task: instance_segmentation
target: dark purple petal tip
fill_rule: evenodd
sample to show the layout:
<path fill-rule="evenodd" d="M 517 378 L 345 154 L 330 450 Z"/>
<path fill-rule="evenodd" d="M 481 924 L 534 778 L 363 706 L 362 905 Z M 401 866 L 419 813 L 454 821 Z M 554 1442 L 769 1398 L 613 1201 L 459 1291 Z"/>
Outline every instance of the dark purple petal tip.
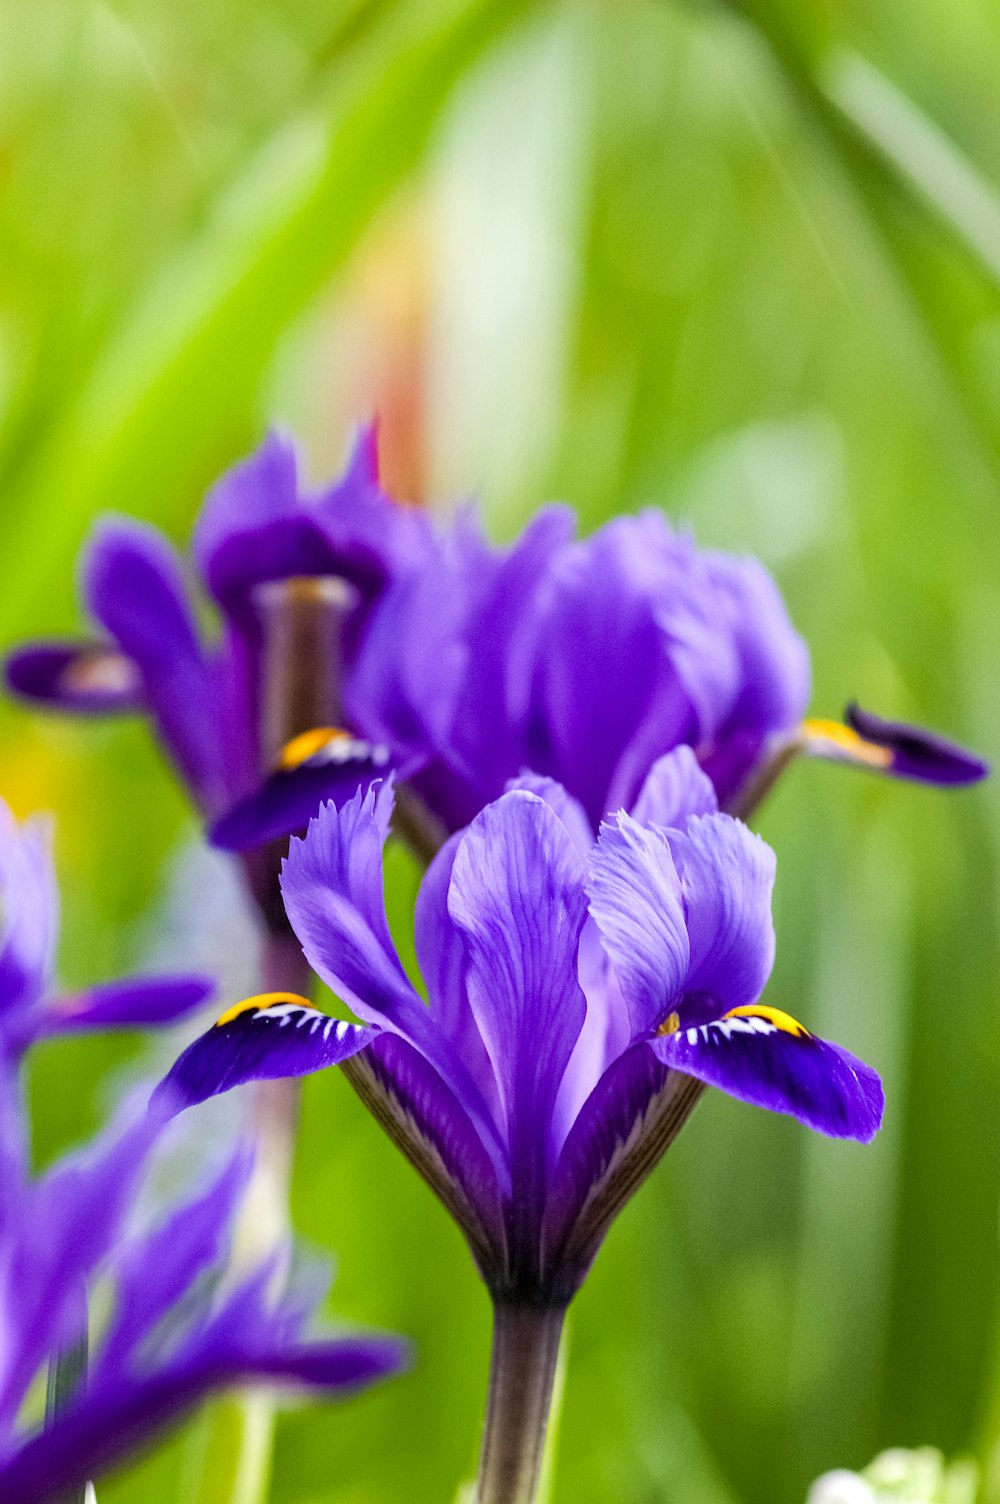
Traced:
<path fill-rule="evenodd" d="M 338 730 L 323 728 L 296 737 L 282 752 L 281 764 L 254 792 L 236 803 L 208 829 L 209 842 L 221 849 L 233 851 L 249 850 L 266 842 L 302 832 L 324 803 L 332 800 L 338 807 L 360 789 L 365 791 L 373 779 L 384 776 L 390 760 L 389 750 Z"/>
<path fill-rule="evenodd" d="M 373 1040 L 373 1031 L 326 1015 L 303 998 L 285 992 L 254 996 L 226 1011 L 212 1027 L 185 1050 L 152 1095 L 151 1107 L 175 1113 L 246 1082 L 301 1076 L 341 1063 Z"/>
<path fill-rule="evenodd" d="M 134 1027 L 153 1027 L 170 1023 L 206 1003 L 215 991 L 215 982 L 207 976 L 192 974 L 169 976 L 138 976 L 92 987 L 82 992 L 57 998 L 51 1006 L 39 1011 L 37 1035 L 45 1036 L 84 1029 L 108 1029 Z"/>
<path fill-rule="evenodd" d="M 895 776 L 943 786 L 961 786 L 977 782 L 989 775 L 990 768 L 987 762 L 960 746 L 934 733 L 903 723 L 887 721 L 851 702 L 845 710 L 845 722 L 865 742 L 884 749 L 891 755 L 886 771 Z"/>
<path fill-rule="evenodd" d="M 751 1104 L 793 1116 L 807 1126 L 829 1136 L 870 1142 L 880 1126 L 885 1102 L 881 1082 L 875 1071 L 845 1050 L 815 1036 L 779 1009 L 757 1004 L 735 1009 L 719 1020 L 683 1028 L 653 1040 L 654 1053 L 665 1064 Z"/>
<path fill-rule="evenodd" d="M 137 665 L 128 657 L 110 645 L 94 641 L 54 641 L 31 642 L 7 656 L 4 668 L 6 683 L 11 692 L 23 698 L 46 704 L 49 708 L 74 714 L 95 715 L 134 712 L 143 709 L 142 681 Z"/>

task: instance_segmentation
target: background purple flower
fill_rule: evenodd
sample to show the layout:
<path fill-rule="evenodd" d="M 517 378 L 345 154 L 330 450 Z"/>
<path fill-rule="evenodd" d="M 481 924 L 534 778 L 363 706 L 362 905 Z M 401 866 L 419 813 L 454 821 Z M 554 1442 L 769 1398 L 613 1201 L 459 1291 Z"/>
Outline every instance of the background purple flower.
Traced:
<path fill-rule="evenodd" d="M 594 830 L 611 810 L 631 806 L 656 758 L 682 744 L 695 748 L 712 773 L 722 802 L 739 786 L 770 737 L 792 731 L 804 713 L 809 693 L 808 655 L 767 572 L 758 563 L 699 551 L 687 535 L 674 533 L 659 511 L 615 519 L 587 539 L 575 540 L 573 513 L 564 507 L 543 510 L 510 549 L 491 549 L 471 518 L 464 518 L 418 571 L 390 592 L 376 613 L 347 696 L 352 717 L 362 730 L 424 762 L 413 785 L 449 829 L 458 829 L 524 769 L 559 780 L 582 805 Z"/>
<path fill-rule="evenodd" d="M 7 1132 L 0 1136 L 0 1372 L 0 1493 L 6 1504 L 43 1504 L 115 1464 L 216 1389 L 250 1381 L 350 1393 L 401 1367 L 406 1351 L 396 1338 L 364 1336 L 308 1341 L 302 1331 L 323 1289 L 274 1296 L 274 1262 L 222 1279 L 232 1220 L 250 1169 L 250 1157 L 242 1152 L 200 1193 L 173 1208 L 153 1228 L 125 1235 L 129 1209 L 161 1121 L 148 1114 L 130 1126 L 112 1130 L 94 1147 L 64 1159 L 39 1180 L 26 1179 L 17 1143 Z M 111 1283 L 112 1311 L 82 1381 L 42 1429 L 23 1413 L 36 1372 L 86 1333 L 86 1290 L 95 1277 Z M 6 1065 L 0 1072 L 7 1129 L 13 1125 L 10 1106 L 16 1086 Z"/>
<path fill-rule="evenodd" d="M 428 542 L 430 524 L 419 511 L 394 504 L 379 487 L 374 425 L 361 429 L 343 477 L 316 493 L 303 488 L 292 442 L 272 432 L 254 455 L 225 474 L 208 496 L 195 528 L 192 552 L 198 575 L 220 610 L 222 630 L 216 642 L 203 642 L 184 564 L 156 529 L 132 519 L 109 517 L 98 523 L 81 558 L 81 589 L 85 608 L 104 635 L 93 640 L 28 644 L 7 659 L 7 683 L 20 696 L 74 713 L 145 712 L 201 813 L 214 821 L 255 787 L 285 739 L 320 724 L 337 724 L 340 672 L 353 661 L 371 609 L 390 581 L 415 566 Z M 266 686 L 269 639 L 277 638 L 290 666 L 283 687 L 290 703 L 269 706 Z"/>
<path fill-rule="evenodd" d="M 211 979 L 197 975 L 140 976 L 92 986 L 75 993 L 59 993 L 54 986 L 54 958 L 59 922 L 58 894 L 52 862 L 49 821 L 34 816 L 19 827 L 6 805 L 0 800 L 0 1053 L 19 1054 L 38 1038 L 89 1028 L 142 1027 L 170 1022 L 206 1002 L 215 988 Z"/>
<path fill-rule="evenodd" d="M 699 550 L 655 511 L 614 519 L 587 539 L 575 539 L 573 514 L 567 507 L 544 507 L 511 547 L 497 550 L 486 542 L 472 513 L 464 513 L 428 547 L 420 566 L 396 578 L 372 613 L 360 652 L 342 686 L 347 721 L 373 745 L 384 746 L 405 783 L 409 815 L 414 801 L 426 816 L 417 848 L 433 849 L 524 773 L 557 779 L 581 805 L 594 831 L 609 812 L 632 806 L 655 760 L 680 745 L 692 748 L 725 809 L 746 816 L 793 757 L 806 753 L 929 783 L 969 783 L 985 775 L 985 763 L 918 729 L 897 726 L 888 742 L 872 716 L 846 725 L 802 719 L 809 699 L 809 656 L 768 573 L 757 561 Z M 217 832 L 224 844 L 243 844 L 281 797 L 300 817 L 322 797 L 344 798 L 339 771 L 309 759 L 284 771 L 242 809 L 242 823 Z"/>

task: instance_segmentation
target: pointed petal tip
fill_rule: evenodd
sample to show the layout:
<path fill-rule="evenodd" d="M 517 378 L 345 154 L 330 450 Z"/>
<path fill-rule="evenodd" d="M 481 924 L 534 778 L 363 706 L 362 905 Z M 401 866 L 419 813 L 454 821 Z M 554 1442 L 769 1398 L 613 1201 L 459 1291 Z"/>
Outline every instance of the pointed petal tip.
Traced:
<path fill-rule="evenodd" d="M 7 655 L 3 664 L 4 681 L 8 690 L 18 698 L 44 704 L 52 710 L 83 715 L 121 714 L 139 711 L 143 708 L 142 680 L 137 665 L 113 646 L 96 641 L 40 640 L 24 644 Z"/>
<path fill-rule="evenodd" d="M 193 974 L 134 976 L 110 983 L 96 985 L 78 993 L 57 998 L 54 1003 L 39 1011 L 36 1037 L 46 1037 L 83 1030 L 157 1027 L 169 1024 L 199 1008 L 211 998 L 216 990 L 215 980 L 205 975 Z"/>
<path fill-rule="evenodd" d="M 244 851 L 278 839 L 305 833 L 329 803 L 339 808 L 392 776 L 386 770 L 390 755 L 388 749 L 347 736 L 345 756 L 333 758 L 324 749 L 296 765 L 282 766 L 271 773 L 255 791 L 238 801 L 208 828 L 208 840 L 215 847 L 229 851 Z"/>
<path fill-rule="evenodd" d="M 379 420 L 377 415 L 372 415 L 358 424 L 353 435 L 350 452 L 343 480 L 359 484 L 377 486 L 379 482 L 379 454 L 378 450 Z"/>
<path fill-rule="evenodd" d="M 152 1100 L 168 1117 L 243 1083 L 301 1076 L 336 1065 L 362 1049 L 374 1037 L 372 1030 L 331 1017 L 305 1000 L 290 994 L 269 994 L 251 998 L 224 1013 L 214 1025 L 187 1047 L 154 1092 Z"/>
<path fill-rule="evenodd" d="M 884 1092 L 878 1073 L 848 1051 L 814 1035 L 779 1010 L 760 1004 L 744 1006 L 712 1022 L 681 1028 L 652 1040 L 653 1051 L 663 1063 L 750 1104 L 791 1116 L 813 1130 L 830 1137 L 870 1142 L 880 1127 L 884 1110 Z"/>
<path fill-rule="evenodd" d="M 965 786 L 982 780 L 990 774 L 990 764 L 967 749 L 937 734 L 909 724 L 885 720 L 852 701 L 845 709 L 846 725 L 867 744 L 885 750 L 890 759 L 887 771 L 895 776 L 942 786 Z"/>

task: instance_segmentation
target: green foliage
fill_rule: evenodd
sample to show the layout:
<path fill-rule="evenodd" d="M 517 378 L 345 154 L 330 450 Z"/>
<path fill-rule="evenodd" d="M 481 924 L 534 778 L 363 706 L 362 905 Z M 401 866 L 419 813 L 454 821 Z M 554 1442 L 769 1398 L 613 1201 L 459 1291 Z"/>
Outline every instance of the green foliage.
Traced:
<path fill-rule="evenodd" d="M 0 0 L 0 377 L 5 639 L 73 626 L 72 559 L 91 516 L 103 507 L 132 510 L 185 537 L 204 487 L 276 417 L 300 432 L 316 473 L 339 462 L 352 416 L 384 397 L 388 451 L 440 501 L 481 486 L 496 535 L 508 535 L 545 496 L 572 498 L 588 527 L 623 508 L 660 504 L 710 545 L 757 552 L 775 571 L 814 654 L 816 713 L 836 713 L 847 698 L 942 728 L 996 757 L 1000 453 L 998 21 L 978 0 L 937 7 L 929 27 L 906 5 L 812 7 L 762 0 L 709 9 L 671 0 L 524 6 L 490 0 L 197 0 Z M 1000 1160 L 996 785 L 951 798 L 811 765 L 793 769 L 760 820 L 778 855 L 778 963 L 769 998 L 873 1061 L 887 1079 L 887 1126 L 870 1150 L 822 1140 L 713 1095 L 609 1238 L 575 1310 L 553 1504 L 729 1504 L 802 1500 L 810 1478 L 898 1443 L 988 1454 L 1000 1433 L 996 1212 Z M 336 1315 L 412 1334 L 420 1357 L 412 1374 L 342 1408 L 292 1410 L 279 1418 L 270 1497 L 274 1504 L 370 1504 L 447 1499 L 473 1470 L 487 1367 L 487 1304 L 457 1232 L 337 1077 L 306 1084 L 293 1216 L 305 1239 L 337 1254 Z M 63 970 L 72 983 L 135 966 L 162 936 L 173 853 L 196 833 L 141 727 L 52 726 L 5 708 L 0 719 L 0 790 L 17 808 L 55 811 L 66 917 Z M 92 1130 L 122 1076 L 168 1058 L 172 1045 L 120 1039 L 47 1045 L 32 1069 L 39 1158 Z M 101 1491 L 101 1501 L 186 1501 L 204 1419 Z M 405 932 L 416 874 L 399 858 L 390 872 L 394 927 Z"/>

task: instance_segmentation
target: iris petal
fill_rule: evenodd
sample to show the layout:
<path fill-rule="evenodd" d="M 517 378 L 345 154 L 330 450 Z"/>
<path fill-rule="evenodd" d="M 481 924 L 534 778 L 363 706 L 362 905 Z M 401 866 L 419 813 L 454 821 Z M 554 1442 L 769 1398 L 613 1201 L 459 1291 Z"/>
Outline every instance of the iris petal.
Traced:
<path fill-rule="evenodd" d="M 686 980 L 690 956 L 681 885 L 667 839 L 660 833 L 642 826 L 622 811 L 613 822 L 604 823 L 592 860 L 588 888 L 590 911 L 619 978 L 632 1023 L 633 1039 L 655 1030 Z"/>
<path fill-rule="evenodd" d="M 339 810 L 328 802 L 309 825 L 306 839 L 293 839 L 282 872 L 281 886 L 287 914 L 313 969 L 365 1022 L 419 1030 L 426 1011 L 402 967 L 389 930 L 384 904 L 382 854 L 393 806 L 391 780 L 358 793 Z"/>
<path fill-rule="evenodd" d="M 655 761 L 643 784 L 631 813 L 638 824 L 682 828 L 691 816 L 716 813 L 719 807 L 714 785 L 701 768 L 692 749 L 683 744 Z"/>
<path fill-rule="evenodd" d="M 793 1116 L 811 1128 L 831 1136 L 870 1141 L 881 1124 L 884 1101 L 881 1083 L 875 1071 L 842 1048 L 816 1037 L 785 1015 L 764 1006 L 747 1006 L 713 1022 L 688 1027 L 654 1040 L 651 1046 L 662 1063 L 754 1105 Z"/>
<path fill-rule="evenodd" d="M 527 792 L 511 792 L 486 808 L 464 834 L 455 856 L 448 901 L 450 915 L 463 935 L 469 962 L 467 981 L 469 1001 L 494 1067 L 512 1144 L 512 1157 L 526 1162 L 512 1167 L 515 1180 L 521 1172 L 533 1183 L 544 1169 L 556 1093 L 585 1017 L 585 1002 L 575 974 L 577 947 L 586 912 L 583 863 L 564 825 L 544 801 Z"/>
<path fill-rule="evenodd" d="M 65 641 L 47 640 L 31 643 L 10 654 L 6 661 L 5 672 L 8 687 L 16 695 L 45 704 L 48 708 L 84 715 L 97 715 L 136 712 L 145 706 L 140 672 L 132 660 L 111 645 L 97 641 Z"/>
<path fill-rule="evenodd" d="M 174 1021 L 206 1002 L 215 990 L 214 981 L 204 975 L 135 977 L 91 987 L 80 993 L 59 998 L 37 1014 L 36 1038 L 91 1028 L 149 1027 Z"/>
<path fill-rule="evenodd" d="M 241 1383 L 270 1383 L 327 1388 L 349 1394 L 406 1366 L 409 1348 L 399 1338 L 372 1336 L 294 1343 L 276 1337 L 268 1343 L 254 1343 L 243 1325 L 227 1334 L 222 1330 L 193 1355 L 167 1365 L 148 1376 L 134 1375 L 130 1381 L 89 1386 L 85 1394 L 50 1429 L 30 1440 L 0 1467 L 0 1483 L 4 1504 L 41 1504 L 103 1472 L 148 1436 L 177 1421 L 213 1390 Z"/>
<path fill-rule="evenodd" d="M 254 792 L 238 802 L 210 827 L 209 838 L 212 844 L 224 850 L 241 851 L 302 831 L 324 802 L 331 800 L 339 806 L 361 789 L 366 790 L 373 779 L 384 776 L 389 756 L 387 749 L 346 735 L 342 756 L 334 758 L 319 752 L 294 766 L 281 767 L 272 772 Z"/>
<path fill-rule="evenodd" d="M 84 562 L 84 591 L 90 611 L 141 672 L 144 694 L 164 743 L 201 802 L 210 809 L 220 801 L 223 787 L 223 756 L 217 729 L 216 699 L 210 666 L 200 645 L 180 563 L 169 544 L 154 528 L 126 519 L 108 518 L 97 526 L 88 546 Z"/>
<path fill-rule="evenodd" d="M 455 856 L 461 836 L 450 838 L 431 863 L 420 886 L 414 912 L 414 944 L 419 968 L 427 987 L 431 1014 L 437 1027 L 451 1043 L 474 1079 L 495 1117 L 499 1119 L 496 1077 L 469 1001 L 466 982 L 468 960 L 462 935 L 448 911 L 448 896 Z"/>
<path fill-rule="evenodd" d="M 228 1013 L 184 1051 L 155 1091 L 152 1099 L 178 1111 L 246 1082 L 300 1076 L 341 1063 L 373 1040 L 375 1031 L 327 1016 L 304 999 L 282 994 L 278 999 L 255 998 Z"/>
<path fill-rule="evenodd" d="M 579 1113 L 560 1154 L 549 1189 L 544 1226 L 545 1264 L 551 1275 L 569 1282 L 571 1289 L 579 1283 L 614 1217 L 650 1172 L 687 1119 L 700 1094 L 701 1086 L 668 1068 L 645 1041 L 628 1048 L 603 1075 Z"/>
<path fill-rule="evenodd" d="M 414 1045 L 446 1080 L 472 1118 L 485 1143 L 496 1140 L 497 1127 L 486 1100 L 454 1042 L 438 1026 L 407 977 L 394 946 L 386 918 L 383 893 L 382 852 L 393 808 L 393 786 L 390 780 L 354 797 L 338 811 L 332 803 L 324 806 L 302 840 L 293 839 L 282 873 L 282 892 L 288 917 L 313 968 L 363 1021 L 394 1030 Z"/>
<path fill-rule="evenodd" d="M 684 831 L 670 833 L 671 850 L 681 879 L 690 947 L 690 967 L 685 982 L 685 991 L 710 993 L 719 999 L 723 1011 L 758 999 L 773 967 L 775 940 L 771 912 L 771 899 L 776 867 L 774 852 L 742 823 L 723 813 L 692 818 Z"/>
<path fill-rule="evenodd" d="M 427 1181 L 462 1228 L 486 1278 L 497 1277 L 504 1260 L 505 1236 L 502 1219 L 500 1171 L 506 1186 L 506 1165 L 494 1160 L 461 1103 L 438 1073 L 417 1050 L 398 1036 L 387 1032 L 377 1036 L 366 1050 L 352 1059 L 346 1072 L 367 1107 Z"/>
<path fill-rule="evenodd" d="M 902 723 L 886 721 L 852 703 L 847 708 L 845 716 L 848 726 L 867 743 L 886 750 L 890 754 L 889 771 L 895 776 L 938 785 L 965 785 L 984 779 L 989 774 L 989 764 L 964 748 L 934 733 Z"/>

